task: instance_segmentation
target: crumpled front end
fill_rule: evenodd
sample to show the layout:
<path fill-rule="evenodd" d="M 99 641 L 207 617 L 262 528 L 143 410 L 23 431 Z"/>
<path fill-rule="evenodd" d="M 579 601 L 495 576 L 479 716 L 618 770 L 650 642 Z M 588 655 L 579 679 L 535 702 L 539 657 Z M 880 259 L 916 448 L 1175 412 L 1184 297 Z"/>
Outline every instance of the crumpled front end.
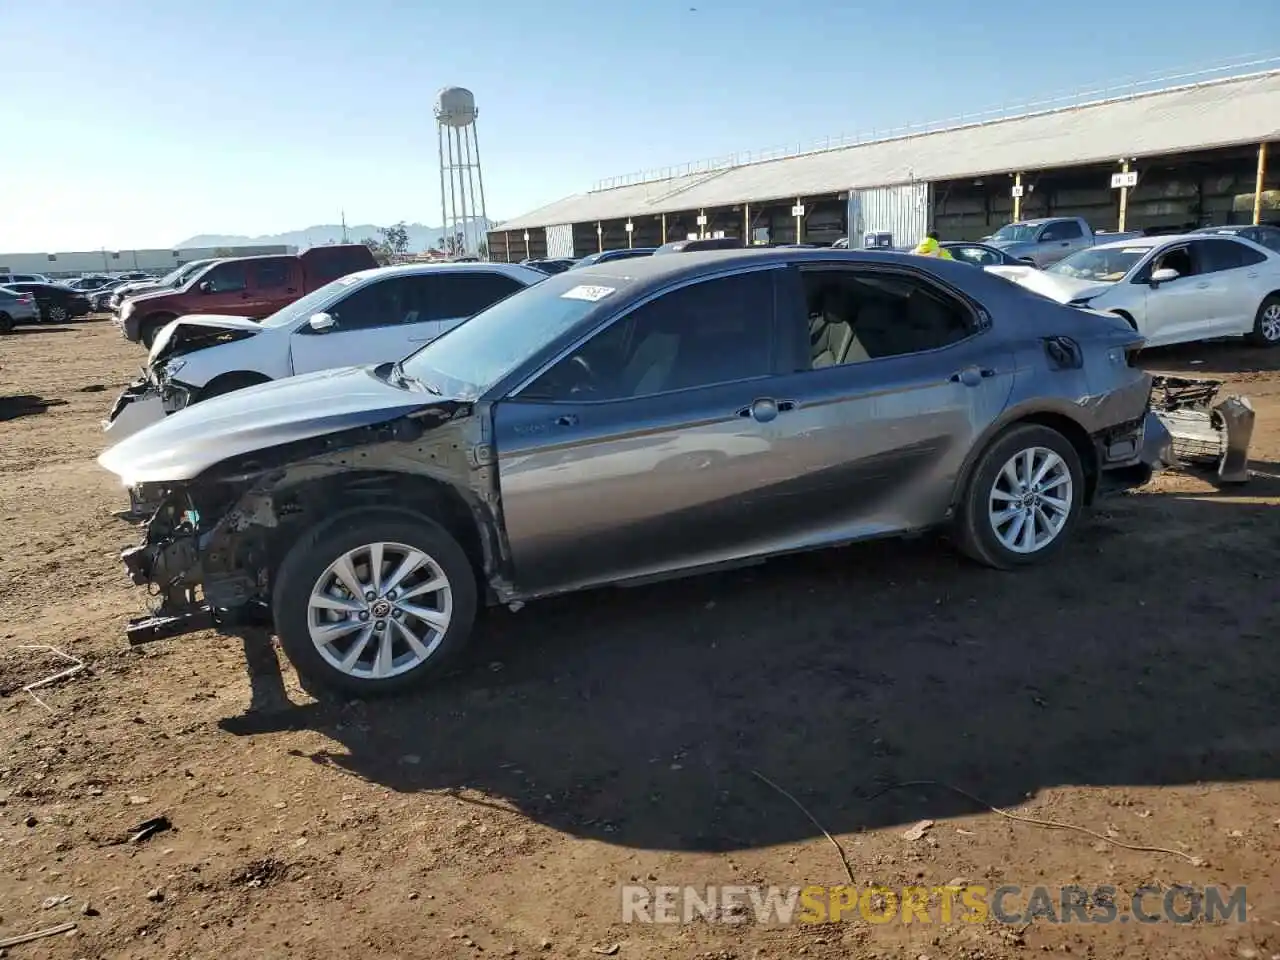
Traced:
<path fill-rule="evenodd" d="M 1243 483 L 1249 480 L 1248 455 L 1256 414 L 1247 398 L 1237 395 L 1220 396 L 1224 381 L 1207 379 L 1155 376 L 1152 385 L 1151 408 L 1171 434 L 1173 456 L 1181 465 L 1206 467 L 1214 472 L 1218 481 L 1224 483 Z"/>

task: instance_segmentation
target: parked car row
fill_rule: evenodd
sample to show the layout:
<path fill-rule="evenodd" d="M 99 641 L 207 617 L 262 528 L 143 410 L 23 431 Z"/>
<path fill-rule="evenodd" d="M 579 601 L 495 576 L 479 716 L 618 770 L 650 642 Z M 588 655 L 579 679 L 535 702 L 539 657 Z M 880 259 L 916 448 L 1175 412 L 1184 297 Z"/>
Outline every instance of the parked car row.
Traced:
<path fill-rule="evenodd" d="M 480 603 L 511 605 L 587 587 L 648 581 L 887 535 L 942 529 L 970 558 L 1004 570 L 1048 560 L 1068 542 L 1097 488 L 1142 483 L 1169 455 L 1169 433 L 1148 406 L 1153 380 L 1133 362 L 1146 339 L 1123 318 L 1061 304 L 966 262 L 867 252 L 766 248 L 638 258 L 624 269 L 598 263 L 550 276 L 525 266 L 486 264 L 383 268 L 336 280 L 259 324 L 191 318 L 168 326 L 154 344 L 147 388 L 192 393 L 188 384 L 271 357 L 273 382 L 199 398 L 111 447 L 99 459 L 127 488 L 146 535 L 122 557 L 133 580 L 159 596 L 158 609 L 129 627 L 132 642 L 258 624 L 273 629 L 307 681 L 363 695 L 400 690 L 437 676 L 468 642 Z M 410 333 L 425 308 L 439 325 L 415 351 Z M 454 284 L 460 307 L 436 308 L 442 282 Z M 452 318 L 491 297 L 495 300 L 464 323 Z"/>
<path fill-rule="evenodd" d="M 45 323 L 56 324 L 88 314 L 91 308 L 88 296 L 81 292 L 60 284 L 32 281 L 17 281 L 0 286 L 6 293 L 26 298 L 20 301 L 13 301 L 4 310 L 4 316 L 0 318 L 0 333 L 7 333 L 15 326 L 22 323 Z M 16 307 L 19 302 L 34 307 L 34 313 Z"/>

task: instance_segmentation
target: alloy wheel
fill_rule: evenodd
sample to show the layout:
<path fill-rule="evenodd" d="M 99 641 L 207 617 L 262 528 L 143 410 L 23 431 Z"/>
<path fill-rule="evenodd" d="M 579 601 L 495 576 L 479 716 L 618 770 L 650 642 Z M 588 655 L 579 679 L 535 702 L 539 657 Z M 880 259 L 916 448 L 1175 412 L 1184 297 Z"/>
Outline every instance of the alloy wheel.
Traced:
<path fill-rule="evenodd" d="M 308 605 L 308 623 L 311 639 L 322 658 L 341 673 L 361 679 L 386 680 L 418 667 L 435 653 L 449 628 L 453 607 L 452 585 L 440 565 L 430 555 L 402 543 L 376 542 L 345 552 L 325 569 L 313 585 Z"/>
<path fill-rule="evenodd" d="M 1070 469 L 1062 457 L 1051 449 L 1036 446 L 1022 450 L 1012 456 L 997 475 L 989 494 L 989 521 L 997 539 L 1006 549 L 1019 554 L 1033 554 L 1045 548 L 1056 539 L 1070 517 L 1073 506 L 1073 484 Z"/>
<path fill-rule="evenodd" d="M 65 321 L 68 315 L 66 308 L 56 305 L 51 305 L 48 310 L 48 318 L 50 323 L 60 323 Z"/>
<path fill-rule="evenodd" d="M 1264 310 L 1260 319 L 1259 328 L 1263 338 L 1269 342 L 1280 342 L 1280 303 L 1271 303 Z"/>

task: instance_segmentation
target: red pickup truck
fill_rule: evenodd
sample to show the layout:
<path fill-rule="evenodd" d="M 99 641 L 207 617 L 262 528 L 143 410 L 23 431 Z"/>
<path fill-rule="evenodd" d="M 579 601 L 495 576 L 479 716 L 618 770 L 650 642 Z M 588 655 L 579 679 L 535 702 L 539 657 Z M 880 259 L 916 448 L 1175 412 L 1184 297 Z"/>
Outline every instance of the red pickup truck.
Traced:
<path fill-rule="evenodd" d="M 313 247 L 297 255 L 271 255 L 217 260 L 193 275 L 177 289 L 165 289 L 131 298 L 123 306 L 119 322 L 125 337 L 149 348 L 159 331 L 176 317 L 194 314 L 216 314 L 261 319 L 281 309 L 301 297 L 341 276 L 378 266 L 372 252 L 363 244 L 338 244 Z"/>

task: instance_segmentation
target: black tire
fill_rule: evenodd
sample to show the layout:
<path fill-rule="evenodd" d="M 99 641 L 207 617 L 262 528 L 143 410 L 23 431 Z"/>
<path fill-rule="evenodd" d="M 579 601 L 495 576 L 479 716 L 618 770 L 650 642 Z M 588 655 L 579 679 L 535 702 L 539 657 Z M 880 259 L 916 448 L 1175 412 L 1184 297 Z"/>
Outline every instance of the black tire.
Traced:
<path fill-rule="evenodd" d="M 270 378 L 248 372 L 225 374 L 217 377 L 204 388 L 197 392 L 191 402 L 195 403 L 239 390 L 269 382 Z"/>
<path fill-rule="evenodd" d="M 0 335 L 7 334 L 13 331 L 14 325 L 12 317 L 5 312 L 0 311 Z"/>
<path fill-rule="evenodd" d="M 150 350 L 159 332 L 171 321 L 176 318 L 171 315 L 156 315 L 144 319 L 139 326 L 139 339 L 143 346 Z"/>
<path fill-rule="evenodd" d="M 313 528 L 294 544 L 279 567 L 273 590 L 272 607 L 276 630 L 284 651 L 308 688 L 317 687 L 360 697 L 389 695 L 427 684 L 447 667 L 469 642 L 477 609 L 477 577 L 462 547 L 442 526 L 420 515 L 387 508 L 370 507 L 351 511 Z M 312 589 L 331 564 L 345 553 L 377 542 L 398 543 L 426 553 L 448 580 L 452 596 L 451 618 L 442 640 L 429 656 L 415 666 L 385 680 L 357 676 L 342 671 L 323 657 L 311 637 L 309 605 Z"/>
<path fill-rule="evenodd" d="M 1251 344 L 1262 347 L 1275 347 L 1280 346 L 1280 296 L 1273 294 L 1265 298 L 1256 313 L 1253 330 L 1246 338 Z"/>
<path fill-rule="evenodd" d="M 980 456 L 971 473 L 962 497 L 953 533 L 958 547 L 973 560 L 995 569 L 1010 570 L 1042 563 L 1062 549 L 1069 540 L 1083 510 L 1085 479 L 1079 454 L 1070 441 L 1055 429 L 1038 424 L 1014 424 L 995 438 Z M 1049 449 L 1060 457 L 1069 473 L 1071 484 L 1068 515 L 1054 538 L 1035 552 L 1021 553 L 1007 547 L 1000 541 L 990 516 L 991 495 L 998 476 L 1004 468 L 1019 452 L 1034 448 Z"/>
<path fill-rule="evenodd" d="M 69 312 L 66 308 L 56 304 L 51 304 L 46 307 L 42 313 L 42 322 L 55 324 L 64 323 L 69 319 Z"/>

